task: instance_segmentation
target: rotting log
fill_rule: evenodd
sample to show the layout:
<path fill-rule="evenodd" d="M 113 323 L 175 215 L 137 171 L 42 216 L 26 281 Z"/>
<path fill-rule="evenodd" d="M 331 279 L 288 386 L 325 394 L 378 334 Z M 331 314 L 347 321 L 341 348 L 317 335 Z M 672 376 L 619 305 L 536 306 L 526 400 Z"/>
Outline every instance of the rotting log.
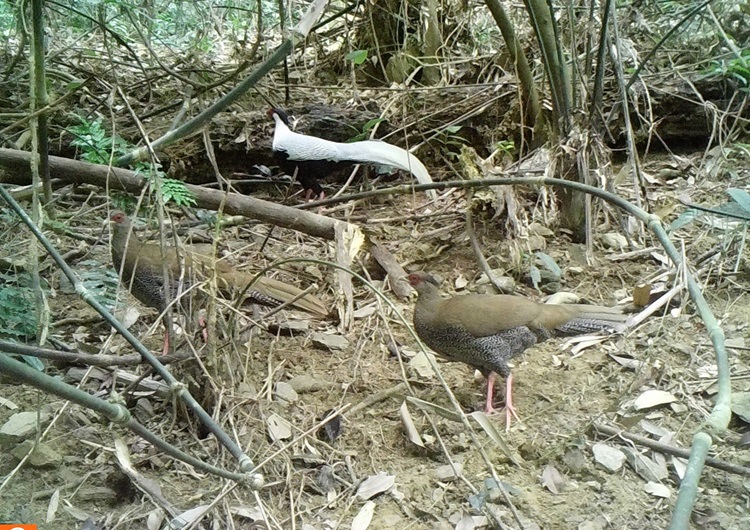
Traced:
<path fill-rule="evenodd" d="M 194 194 L 197 207 L 216 211 L 224 200 L 223 212 L 230 215 L 241 215 L 324 239 L 334 240 L 336 226 L 348 223 L 310 212 L 235 193 L 226 193 L 219 190 L 208 189 L 186 183 L 187 188 Z M 134 194 L 140 193 L 147 183 L 147 179 L 129 170 L 88 163 L 50 155 L 50 173 L 52 177 L 76 184 L 90 184 L 129 192 Z M 0 183 L 31 184 L 30 158 L 32 154 L 25 151 L 0 148 Z"/>

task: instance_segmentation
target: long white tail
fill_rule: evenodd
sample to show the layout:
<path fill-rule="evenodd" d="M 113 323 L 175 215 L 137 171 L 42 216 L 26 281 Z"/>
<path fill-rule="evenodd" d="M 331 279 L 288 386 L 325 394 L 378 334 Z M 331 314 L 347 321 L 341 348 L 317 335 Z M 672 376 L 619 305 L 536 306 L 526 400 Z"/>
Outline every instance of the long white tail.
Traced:
<path fill-rule="evenodd" d="M 371 140 L 349 143 L 337 143 L 340 160 L 347 160 L 357 162 L 366 162 L 390 166 L 411 172 L 420 184 L 428 184 L 433 182 L 427 169 L 417 157 L 409 152 L 397 146 L 384 142 Z M 435 195 L 435 191 L 430 189 L 431 195 Z"/>
<path fill-rule="evenodd" d="M 275 128 L 273 142 L 273 150 L 285 152 L 291 161 L 326 160 L 359 163 L 366 163 L 386 165 L 411 172 L 420 184 L 428 184 L 434 182 L 423 163 L 414 155 L 399 147 L 385 142 L 372 140 L 348 143 L 334 142 L 313 136 L 304 135 L 290 130 L 288 126 L 278 114 L 274 112 Z M 433 200 L 437 196 L 435 190 L 428 190 L 429 195 Z"/>

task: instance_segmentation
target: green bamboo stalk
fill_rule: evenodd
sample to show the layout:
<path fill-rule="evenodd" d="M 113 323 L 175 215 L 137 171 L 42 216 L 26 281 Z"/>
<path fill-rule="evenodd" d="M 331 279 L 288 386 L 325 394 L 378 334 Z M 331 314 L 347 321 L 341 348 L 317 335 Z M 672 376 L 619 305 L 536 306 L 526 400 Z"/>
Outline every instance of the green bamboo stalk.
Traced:
<path fill-rule="evenodd" d="M 158 150 L 190 135 L 200 130 L 215 116 L 236 102 L 261 79 L 268 73 L 288 55 L 293 51 L 295 40 L 291 37 L 284 40 L 269 57 L 254 70 L 251 74 L 215 103 L 195 117 L 176 129 L 172 129 L 151 144 L 152 149 Z M 326 2 L 318 0 L 312 3 L 298 24 L 293 30 L 295 37 L 306 37 L 315 22 L 322 14 L 322 9 Z M 148 147 L 142 147 L 118 159 L 114 165 L 121 167 L 141 158 L 148 157 Z"/>
<path fill-rule="evenodd" d="M 253 487 L 260 487 L 262 483 L 262 476 L 237 473 L 230 472 L 206 463 L 182 451 L 155 435 L 131 417 L 130 412 L 125 406 L 103 400 L 65 383 L 58 378 L 49 376 L 36 370 L 22 362 L 18 361 L 3 353 L 0 353 L 0 372 L 13 376 L 16 380 L 48 393 L 59 397 L 95 411 L 114 423 L 126 427 L 159 448 L 166 454 L 204 471 L 221 477 L 240 482 L 247 482 Z"/>

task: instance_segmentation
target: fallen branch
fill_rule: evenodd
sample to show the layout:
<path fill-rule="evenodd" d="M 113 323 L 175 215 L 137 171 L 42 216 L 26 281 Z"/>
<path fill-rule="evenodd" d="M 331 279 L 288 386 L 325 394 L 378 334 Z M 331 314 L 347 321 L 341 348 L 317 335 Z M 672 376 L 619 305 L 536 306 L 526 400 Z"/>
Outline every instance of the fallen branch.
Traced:
<path fill-rule="evenodd" d="M 348 417 L 353 416 L 366 409 L 376 404 L 395 396 L 401 396 L 406 392 L 407 388 L 405 383 L 400 383 L 390 388 L 380 391 L 365 398 L 356 405 L 351 408 L 346 415 Z"/>
<path fill-rule="evenodd" d="M 223 213 L 230 215 L 241 215 L 282 227 L 291 229 L 328 240 L 334 240 L 336 226 L 346 227 L 347 223 L 307 211 L 247 196 L 184 184 L 196 196 L 196 207 L 213 210 L 217 210 L 225 198 Z M 147 179 L 129 170 L 88 163 L 50 155 L 50 172 L 52 176 L 70 183 L 95 185 L 103 188 L 108 187 L 136 194 L 140 193 L 147 184 Z M 8 149 L 0 149 L 0 170 L 5 170 L 6 176 L 0 178 L 0 183 L 5 182 L 20 184 L 31 184 L 30 162 L 31 153 L 25 151 Z"/>
<path fill-rule="evenodd" d="M 371 235 L 368 240 L 370 244 L 368 249 L 370 254 L 387 273 L 390 286 L 395 295 L 401 299 L 408 299 L 411 292 L 411 289 L 405 281 L 400 281 L 406 276 L 406 272 L 393 255 Z"/>
<path fill-rule="evenodd" d="M 638 435 L 627 432 L 622 430 L 597 423 L 593 423 L 593 429 L 599 433 L 609 436 L 616 436 L 629 440 L 658 452 L 667 454 L 687 460 L 690 456 L 690 450 L 666 444 Z M 709 466 L 728 472 L 740 475 L 750 476 L 750 468 L 734 464 L 712 457 L 707 457 L 705 463 Z"/>
<path fill-rule="evenodd" d="M 0 350 L 8 353 L 32 356 L 39 358 L 79 365 L 103 367 L 137 365 L 146 363 L 140 354 L 117 355 L 97 354 L 88 354 L 77 352 L 68 352 L 38 347 L 31 345 L 26 345 L 0 340 Z M 193 353 L 162 356 L 158 359 L 164 364 L 185 360 L 193 358 Z"/>

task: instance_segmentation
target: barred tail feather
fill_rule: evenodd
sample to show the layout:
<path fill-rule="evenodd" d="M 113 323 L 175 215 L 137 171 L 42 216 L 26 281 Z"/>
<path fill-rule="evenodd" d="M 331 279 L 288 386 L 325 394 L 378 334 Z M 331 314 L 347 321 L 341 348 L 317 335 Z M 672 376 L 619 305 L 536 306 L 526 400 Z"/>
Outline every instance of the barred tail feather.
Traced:
<path fill-rule="evenodd" d="M 248 286 L 254 275 L 239 271 L 223 272 L 220 280 L 235 294 L 244 292 L 244 299 L 260 305 L 275 307 L 292 300 L 302 294 L 302 290 L 290 284 L 262 276 L 255 281 L 252 285 Z M 321 317 L 327 316 L 329 312 L 324 303 L 318 298 L 311 294 L 307 294 L 293 302 L 291 306 Z"/>
<path fill-rule="evenodd" d="M 563 335 L 571 335 L 601 332 L 612 332 L 621 333 L 627 329 L 629 316 L 616 307 L 611 307 L 581 304 L 570 304 L 569 307 L 574 307 L 578 315 L 577 317 L 555 328 L 556 332 Z"/>
<path fill-rule="evenodd" d="M 556 332 L 563 335 L 577 335 L 601 332 L 621 332 L 628 328 L 624 322 L 616 322 L 584 318 L 576 318 L 556 328 Z"/>
<path fill-rule="evenodd" d="M 288 302 L 300 295 L 303 291 L 290 284 L 269 278 L 262 277 L 250 288 L 258 291 L 262 294 L 279 300 L 283 302 Z M 312 294 L 307 294 L 292 303 L 293 306 L 311 313 L 322 317 L 328 315 L 328 310 L 323 302 Z"/>

